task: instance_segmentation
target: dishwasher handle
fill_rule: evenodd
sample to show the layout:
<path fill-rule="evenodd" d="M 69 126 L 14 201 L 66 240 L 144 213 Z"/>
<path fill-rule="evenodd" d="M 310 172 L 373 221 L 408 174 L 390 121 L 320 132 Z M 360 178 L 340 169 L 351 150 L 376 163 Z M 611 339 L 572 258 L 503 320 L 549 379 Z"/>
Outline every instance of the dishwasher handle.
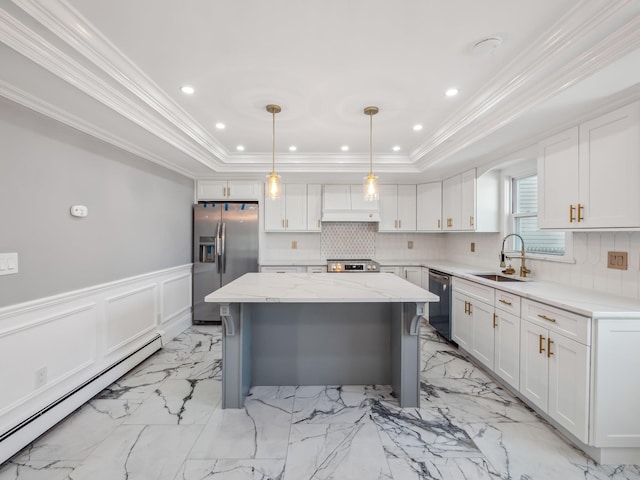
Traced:
<path fill-rule="evenodd" d="M 431 271 L 429 271 L 429 277 L 432 277 L 437 280 L 443 283 L 449 283 L 450 278 L 448 275 L 440 273 L 436 273 Z"/>

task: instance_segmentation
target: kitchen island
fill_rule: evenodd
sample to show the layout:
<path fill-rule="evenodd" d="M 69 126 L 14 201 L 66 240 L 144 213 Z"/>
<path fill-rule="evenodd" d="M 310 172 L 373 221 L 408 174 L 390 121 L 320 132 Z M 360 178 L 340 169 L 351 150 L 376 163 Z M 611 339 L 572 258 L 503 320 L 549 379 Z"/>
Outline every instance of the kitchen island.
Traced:
<path fill-rule="evenodd" d="M 205 297 L 205 301 L 219 304 L 223 325 L 223 377 L 222 408 L 241 408 L 250 387 L 260 385 L 317 385 L 380 384 L 391 385 L 402 407 L 419 407 L 420 325 L 426 303 L 438 301 L 437 296 L 394 275 L 379 273 L 289 273 L 285 274 L 248 273 Z"/>

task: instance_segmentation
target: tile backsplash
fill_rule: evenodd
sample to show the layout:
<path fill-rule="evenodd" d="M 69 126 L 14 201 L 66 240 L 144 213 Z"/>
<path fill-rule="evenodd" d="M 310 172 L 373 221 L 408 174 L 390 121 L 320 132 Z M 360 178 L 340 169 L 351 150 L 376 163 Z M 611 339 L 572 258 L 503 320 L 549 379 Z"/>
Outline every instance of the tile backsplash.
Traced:
<path fill-rule="evenodd" d="M 321 240 L 321 257 L 323 260 L 332 258 L 345 259 L 366 259 L 375 258 L 376 254 L 376 240 L 377 224 L 373 223 L 341 223 L 326 223 L 322 225 Z"/>

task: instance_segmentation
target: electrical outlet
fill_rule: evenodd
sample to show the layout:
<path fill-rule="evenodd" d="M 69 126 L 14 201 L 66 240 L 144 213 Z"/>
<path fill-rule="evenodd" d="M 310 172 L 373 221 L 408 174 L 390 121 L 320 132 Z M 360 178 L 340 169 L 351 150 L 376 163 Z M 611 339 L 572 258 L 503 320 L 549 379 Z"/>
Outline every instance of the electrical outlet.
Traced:
<path fill-rule="evenodd" d="M 292 241 L 291 244 L 291 249 L 297 249 L 297 241 Z"/>
<path fill-rule="evenodd" d="M 408 241 L 407 246 L 408 249 L 413 249 L 414 244 L 413 241 Z"/>
<path fill-rule="evenodd" d="M 611 269 L 615 269 L 628 270 L 628 252 L 620 251 L 608 251 L 608 260 L 607 267 Z"/>
<path fill-rule="evenodd" d="M 471 252 L 475 252 L 475 246 L 476 248 L 475 242 L 471 242 L 470 245 L 470 250 Z"/>
<path fill-rule="evenodd" d="M 35 375 L 35 388 L 38 388 L 44 386 L 47 382 L 47 367 L 41 367 L 40 369 L 36 370 Z"/>

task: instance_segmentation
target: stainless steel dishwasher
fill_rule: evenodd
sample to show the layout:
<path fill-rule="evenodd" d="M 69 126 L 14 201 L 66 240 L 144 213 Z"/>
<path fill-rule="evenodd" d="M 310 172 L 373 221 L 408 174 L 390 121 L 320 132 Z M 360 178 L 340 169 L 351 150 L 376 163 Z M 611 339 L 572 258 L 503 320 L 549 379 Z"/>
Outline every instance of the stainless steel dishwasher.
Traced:
<path fill-rule="evenodd" d="M 429 324 L 433 326 L 437 332 L 450 341 L 452 337 L 451 326 L 451 306 L 452 302 L 451 291 L 451 276 L 445 273 L 429 269 L 429 291 L 440 297 L 439 302 L 429 302 Z"/>

